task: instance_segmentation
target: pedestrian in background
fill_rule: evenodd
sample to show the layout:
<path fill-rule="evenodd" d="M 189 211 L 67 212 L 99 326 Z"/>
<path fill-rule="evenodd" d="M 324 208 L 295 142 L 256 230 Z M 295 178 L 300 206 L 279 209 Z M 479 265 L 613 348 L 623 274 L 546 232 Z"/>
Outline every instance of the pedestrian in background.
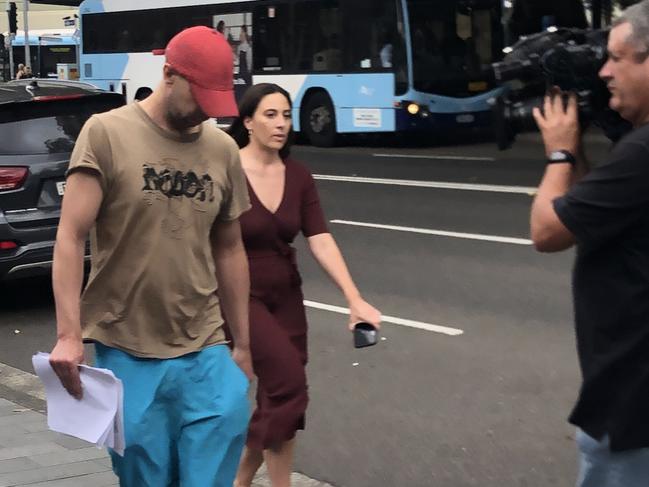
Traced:
<path fill-rule="evenodd" d="M 21 79 L 25 77 L 25 65 L 21 63 L 18 66 L 18 70 L 17 68 L 15 79 Z"/>
<path fill-rule="evenodd" d="M 239 146 L 252 207 L 241 218 L 242 235 L 249 261 L 251 281 L 250 308 L 250 340 L 254 372 L 258 378 L 256 407 L 251 422 L 246 446 L 235 482 L 235 487 L 250 487 L 255 473 L 265 460 L 272 487 L 289 487 L 296 431 L 305 428 L 305 416 L 308 400 L 305 367 L 307 360 L 307 323 L 295 250 L 291 245 L 299 231 L 306 237 L 312 254 L 345 295 L 350 309 L 350 330 L 356 322 L 364 321 L 379 327 L 381 313 L 362 298 L 351 277 L 336 243 L 327 227 L 313 178 L 305 166 L 289 157 L 292 136 L 291 103 L 288 93 L 275 84 L 259 84 L 250 88 L 239 102 L 239 116 L 231 126 L 230 133 Z"/>
<path fill-rule="evenodd" d="M 222 35 L 206 27 L 192 27 L 177 34 L 166 46 L 162 82 L 147 99 L 91 118 L 82 129 L 72 154 L 55 249 L 53 271 L 58 337 L 50 362 L 67 390 L 77 398 L 83 395 L 77 366 L 84 361 L 83 339 L 95 343 L 96 365 L 113 371 L 124 383 L 125 456 L 111 452 L 113 467 L 122 487 L 231 487 L 244 443 L 250 413 L 247 392 L 252 372 L 248 333 L 249 274 L 238 219 L 250 204 L 236 144 L 206 119 L 210 117 L 237 115 L 232 88 L 232 51 Z M 92 271 L 80 302 L 86 236 L 91 232 Z M 232 356 L 226 342 L 219 304 L 228 315 L 230 331 L 236 340 Z"/>

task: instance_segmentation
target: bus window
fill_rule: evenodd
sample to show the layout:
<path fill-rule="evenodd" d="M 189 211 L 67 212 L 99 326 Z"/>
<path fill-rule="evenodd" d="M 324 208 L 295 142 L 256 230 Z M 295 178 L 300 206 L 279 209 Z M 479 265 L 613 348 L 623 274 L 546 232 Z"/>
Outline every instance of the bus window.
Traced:
<path fill-rule="evenodd" d="M 288 15 L 289 6 L 285 5 L 277 6 L 260 6 L 255 9 L 254 20 L 256 31 L 257 41 L 255 45 L 254 68 L 257 71 L 278 71 L 282 70 L 282 60 L 281 49 L 282 43 L 280 37 L 282 35 L 281 30 L 284 26 L 284 20 Z"/>
<path fill-rule="evenodd" d="M 588 26 L 585 7 L 581 0 L 546 0 L 542 1 L 522 0 L 516 0 L 513 4 L 512 15 L 509 24 L 510 33 L 514 42 L 521 36 L 540 32 L 550 26 L 584 29 Z"/>
<path fill-rule="evenodd" d="M 346 54 L 346 65 L 347 69 L 356 71 L 363 70 L 399 69 L 401 65 L 405 68 L 405 49 L 403 39 L 403 26 L 398 20 L 398 13 L 400 9 L 394 0 L 358 0 L 345 3 L 345 32 L 348 39 Z"/>
<path fill-rule="evenodd" d="M 25 50 L 24 46 L 13 46 L 13 50 L 14 66 L 18 66 L 18 64 L 25 64 Z M 38 54 L 38 50 L 37 46 L 31 45 L 30 48 L 30 53 L 31 63 L 32 69 L 39 66 Z"/>
<path fill-rule="evenodd" d="M 40 77 L 57 77 L 57 63 L 76 63 L 76 46 L 40 46 Z"/>
<path fill-rule="evenodd" d="M 258 26 L 259 41 L 255 58 L 255 70 L 262 71 L 302 72 L 340 72 L 343 68 L 342 57 L 341 12 L 337 1 L 329 1 L 324 4 L 312 2 L 303 2 L 292 5 L 282 4 L 275 6 L 259 6 L 255 11 L 255 21 Z"/>
<path fill-rule="evenodd" d="M 413 67 L 413 85 L 416 90 L 448 96 L 461 97 L 468 97 L 487 90 L 491 86 L 484 79 L 484 68 L 497 60 L 502 39 L 498 38 L 498 0 L 466 1 L 460 0 L 443 4 L 434 0 L 408 0 Z"/>
<path fill-rule="evenodd" d="M 325 2 L 296 2 L 292 4 L 262 5 L 255 8 L 255 22 L 258 36 L 255 57 L 255 70 L 264 72 L 277 71 L 284 73 L 325 72 L 356 72 L 395 71 L 400 89 L 404 93 L 407 85 L 407 75 L 403 20 L 400 16 L 399 0 L 361 0 L 347 1 L 329 0 Z"/>
<path fill-rule="evenodd" d="M 243 12 L 221 13 L 213 16 L 212 21 L 212 26 L 225 37 L 229 44 L 233 54 L 233 80 L 235 95 L 235 99 L 239 101 L 249 86 L 252 86 L 252 77 L 253 43 L 256 43 L 256 31 L 253 24 L 251 12 L 241 11 Z"/>
<path fill-rule="evenodd" d="M 320 7 L 316 21 L 316 29 L 313 35 L 312 42 L 312 67 L 313 71 L 320 71 L 339 72 L 343 69 L 342 58 L 341 32 L 340 28 L 341 22 L 341 14 L 338 2 L 328 2 Z M 301 13 L 303 18 L 307 19 L 309 15 L 305 8 Z M 302 7 L 308 6 L 303 4 Z"/>
<path fill-rule="evenodd" d="M 87 14 L 83 16 L 83 44 L 84 54 L 92 54 L 118 52 L 148 52 L 154 49 L 165 47 L 168 42 L 175 34 L 188 27 L 200 25 L 212 26 L 212 15 L 203 7 L 191 7 L 182 9 L 163 9 L 94 14 Z"/>

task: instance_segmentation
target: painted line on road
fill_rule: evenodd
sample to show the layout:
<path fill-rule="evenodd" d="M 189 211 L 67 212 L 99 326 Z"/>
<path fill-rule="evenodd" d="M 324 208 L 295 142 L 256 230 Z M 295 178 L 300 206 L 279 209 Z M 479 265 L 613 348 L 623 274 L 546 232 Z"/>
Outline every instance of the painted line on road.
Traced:
<path fill-rule="evenodd" d="M 512 194 L 523 194 L 531 196 L 535 194 L 538 188 L 533 187 L 516 186 L 496 185 L 456 183 L 447 182 L 393 179 L 375 178 L 363 177 L 314 174 L 314 179 L 319 180 L 358 183 L 401 186 L 459 190 L 487 192 L 507 193 Z"/>
<path fill-rule="evenodd" d="M 423 228 L 388 225 L 354 221 L 340 220 L 331 220 L 331 223 L 388 230 L 415 233 L 439 236 L 475 240 L 486 241 L 519 245 L 532 245 L 532 241 L 527 239 L 479 234 L 455 232 L 427 229 Z"/>
<path fill-rule="evenodd" d="M 412 154 L 384 153 L 372 153 L 372 157 L 397 158 L 424 159 L 445 160 L 456 160 L 479 161 L 488 161 L 492 162 L 497 159 L 493 157 L 475 156 L 442 155 L 434 155 Z"/>
<path fill-rule="evenodd" d="M 382 322 L 390 323 L 403 326 L 420 329 L 452 336 L 457 336 L 463 334 L 464 330 L 444 326 L 390 316 L 382 315 Z M 308 300 L 304 300 L 304 305 L 311 308 L 333 312 L 346 315 L 349 315 L 350 310 L 347 308 L 316 302 Z"/>

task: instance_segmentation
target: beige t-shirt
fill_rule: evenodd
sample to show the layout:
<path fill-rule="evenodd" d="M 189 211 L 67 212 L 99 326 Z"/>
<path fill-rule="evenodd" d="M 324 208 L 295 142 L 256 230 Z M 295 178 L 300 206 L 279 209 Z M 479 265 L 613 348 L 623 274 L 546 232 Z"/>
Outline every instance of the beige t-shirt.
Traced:
<path fill-rule="evenodd" d="M 183 136 L 175 135 L 158 127 L 138 105 L 135 103 L 106 113 L 92 116 L 82 129 L 72 154 L 68 174 L 80 168 L 89 168 L 99 173 L 103 199 L 91 236 L 92 270 L 81 300 L 81 317 L 84 339 L 96 341 L 141 357 L 170 358 L 197 351 L 207 346 L 224 342 L 214 263 L 209 235 L 215 221 L 232 221 L 249 208 L 248 192 L 236 145 L 230 137 L 209 123 L 204 123 L 198 133 Z"/>

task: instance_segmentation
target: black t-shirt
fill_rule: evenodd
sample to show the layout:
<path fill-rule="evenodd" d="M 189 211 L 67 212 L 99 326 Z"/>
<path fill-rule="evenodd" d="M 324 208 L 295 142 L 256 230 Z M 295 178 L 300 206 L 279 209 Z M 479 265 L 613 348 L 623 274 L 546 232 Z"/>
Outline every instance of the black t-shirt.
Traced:
<path fill-rule="evenodd" d="M 608 433 L 612 451 L 649 447 L 649 124 L 632 131 L 616 145 L 606 163 L 594 169 L 564 196 L 554 201 L 554 209 L 563 223 L 574 235 L 577 242 L 577 257 L 573 274 L 573 283 L 577 344 L 583 379 L 578 401 L 569 420 L 596 439 Z"/>

